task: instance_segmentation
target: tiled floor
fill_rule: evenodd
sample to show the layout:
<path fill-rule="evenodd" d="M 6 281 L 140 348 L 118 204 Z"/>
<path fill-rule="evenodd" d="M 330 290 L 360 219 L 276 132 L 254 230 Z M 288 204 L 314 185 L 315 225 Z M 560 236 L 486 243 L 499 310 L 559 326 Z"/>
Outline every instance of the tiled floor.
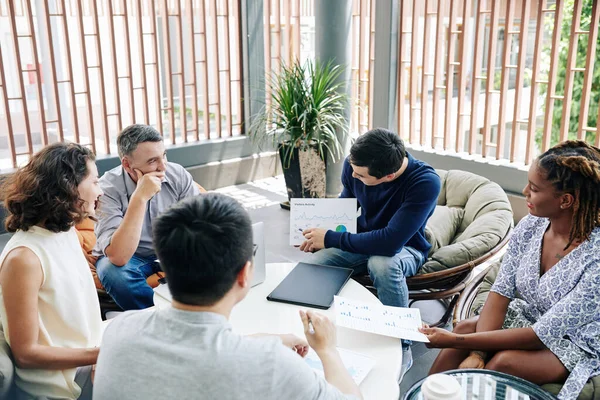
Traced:
<path fill-rule="evenodd" d="M 239 200 L 246 207 L 254 222 L 262 221 L 265 225 L 266 262 L 300 262 L 308 255 L 289 245 L 289 211 L 280 208 L 279 203 L 287 199 L 284 181 L 282 175 L 250 183 L 218 189 L 217 192 L 225 193 Z M 401 396 L 416 382 L 425 377 L 438 352 L 434 349 L 428 349 L 421 343 L 415 343 L 412 347 L 414 363 L 412 369 L 408 371 L 400 385 Z M 425 322 L 435 321 L 439 319 L 443 312 L 443 307 L 436 301 L 423 301 L 415 304 L 421 311 L 422 317 Z"/>

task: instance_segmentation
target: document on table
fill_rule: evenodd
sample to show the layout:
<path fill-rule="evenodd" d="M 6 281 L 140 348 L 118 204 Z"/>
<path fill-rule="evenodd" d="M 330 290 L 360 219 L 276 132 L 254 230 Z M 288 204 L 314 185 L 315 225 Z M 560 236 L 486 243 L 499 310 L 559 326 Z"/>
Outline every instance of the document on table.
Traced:
<path fill-rule="evenodd" d="M 375 360 L 372 358 L 362 354 L 356 353 L 345 349 L 337 348 L 344 365 L 354 381 L 358 386 L 364 380 L 375 364 Z M 324 376 L 323 366 L 321 361 L 318 357 L 314 350 L 310 349 L 308 354 L 306 355 L 305 360 L 312 369 L 322 376 Z"/>
<path fill-rule="evenodd" d="M 354 198 L 317 199 L 309 198 L 292 198 L 290 201 L 290 245 L 295 246 L 301 245 L 305 239 L 302 233 L 306 228 L 322 228 L 339 232 L 344 232 L 357 233 L 357 200 Z"/>
<path fill-rule="evenodd" d="M 334 303 L 336 320 L 336 324 L 343 327 L 388 336 L 409 340 L 424 342 L 429 342 L 426 336 L 417 330 L 422 326 L 422 322 L 419 309 L 394 307 L 362 302 L 353 300 L 338 296 L 334 296 Z"/>

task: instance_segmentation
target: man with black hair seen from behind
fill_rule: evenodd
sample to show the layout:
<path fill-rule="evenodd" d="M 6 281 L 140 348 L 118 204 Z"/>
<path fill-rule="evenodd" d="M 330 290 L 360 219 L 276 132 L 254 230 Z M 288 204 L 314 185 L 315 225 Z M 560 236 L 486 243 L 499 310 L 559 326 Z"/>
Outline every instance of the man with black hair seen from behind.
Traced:
<path fill-rule="evenodd" d="M 98 219 L 95 229 L 97 240 L 93 253 L 98 259 L 96 263 L 97 274 L 104 288 L 121 308 L 125 310 L 148 308 L 153 305 L 153 291 L 146 281 L 146 278 L 160 271 L 152 245 L 152 224 L 156 217 L 181 199 L 200 194 L 200 190 L 193 180 L 191 175 L 180 165 L 168 162 L 162 136 L 154 127 L 138 124 L 126 128 L 118 135 L 117 144 L 121 165 L 105 173 L 99 181 L 104 194 L 100 199 Z"/>
<path fill-rule="evenodd" d="M 363 134 L 352 144 L 349 157 L 345 159 L 341 179 L 343 188 L 340 198 L 356 198 L 361 211 L 357 221 L 357 233 L 339 232 L 317 228 L 308 228 L 303 233 L 306 240 L 299 248 L 306 252 L 316 252 L 309 261 L 315 264 L 352 268 L 356 274 L 369 274 L 377 291 L 379 298 L 384 305 L 408 308 L 408 290 L 405 278 L 416 274 L 426 260 L 431 246 L 426 239 L 424 230 L 428 219 L 434 212 L 441 185 L 439 176 L 431 166 L 412 157 L 406 150 L 403 142 L 397 134 L 385 129 L 377 128 Z M 403 363 L 399 382 L 412 365 L 412 355 L 409 341 L 403 341 Z"/>
<path fill-rule="evenodd" d="M 167 281 L 173 300 L 169 308 L 127 312 L 112 320 L 104 334 L 94 382 L 94 399 L 252 399 L 361 399 L 360 391 L 343 365 L 336 347 L 336 327 L 325 317 L 311 311 L 299 313 L 308 342 L 293 335 L 267 335 L 243 336 L 234 332 L 228 320 L 233 309 L 248 293 L 253 277 L 253 243 L 251 221 L 243 206 L 233 199 L 221 194 L 211 193 L 182 201 L 156 219 L 153 228 L 156 252 L 168 277 Z M 302 358 L 307 353 L 309 343 L 322 361 L 325 378 L 316 374 Z M 311 333 L 309 320 L 314 328 Z"/>

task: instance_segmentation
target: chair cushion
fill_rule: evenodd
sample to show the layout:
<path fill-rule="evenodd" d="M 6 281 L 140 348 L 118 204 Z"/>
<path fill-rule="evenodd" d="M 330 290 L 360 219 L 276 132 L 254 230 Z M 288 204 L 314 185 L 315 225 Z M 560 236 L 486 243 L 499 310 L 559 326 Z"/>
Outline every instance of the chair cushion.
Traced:
<path fill-rule="evenodd" d="M 442 206 L 437 205 L 433 214 L 428 221 L 425 231 L 426 238 L 432 246 L 429 253 L 430 256 L 442 247 L 449 245 L 454 238 L 458 228 L 461 224 L 463 218 L 464 212 L 462 208 Z"/>
<path fill-rule="evenodd" d="M 592 378 L 587 381 L 579 395 L 578 394 L 577 400 L 600 400 L 600 375 Z M 559 383 L 553 383 L 547 384 L 541 386 L 542 389 L 556 396 L 561 390 L 563 385 Z"/>
<path fill-rule="evenodd" d="M 512 208 L 505 193 L 499 185 L 485 178 L 469 172 L 455 170 L 447 171 L 437 170 L 442 182 L 442 186 L 436 210 L 427 225 L 429 232 L 428 240 L 433 245 L 428 259 L 418 273 L 423 274 L 440 271 L 467 263 L 483 256 L 494 248 L 503 239 L 513 226 Z M 440 219 L 443 213 L 442 205 L 452 209 L 460 209 L 464 211 L 459 226 L 450 242 L 446 244 L 442 243 L 441 237 L 446 238 L 443 234 L 438 237 L 438 230 L 442 232 L 448 232 L 449 228 Z"/>
<path fill-rule="evenodd" d="M 474 300 L 471 306 L 471 315 L 478 315 L 480 312 L 489 294 L 491 288 L 498 274 L 501 264 L 501 259 L 494 263 L 488 271 L 481 284 L 480 285 Z"/>

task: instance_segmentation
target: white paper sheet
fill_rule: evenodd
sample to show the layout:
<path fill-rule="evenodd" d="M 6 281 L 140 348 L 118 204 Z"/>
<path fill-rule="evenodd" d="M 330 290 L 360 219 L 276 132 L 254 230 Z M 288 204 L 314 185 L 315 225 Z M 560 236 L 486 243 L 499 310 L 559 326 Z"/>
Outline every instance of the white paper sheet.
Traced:
<path fill-rule="evenodd" d="M 364 380 L 375 364 L 375 360 L 368 356 L 340 348 L 337 348 L 343 363 L 354 381 L 358 386 Z M 310 349 L 305 359 L 309 366 L 319 374 L 324 376 L 323 366 L 320 360 L 314 350 Z"/>
<path fill-rule="evenodd" d="M 290 245 L 295 246 L 301 245 L 305 239 L 301 233 L 308 228 L 322 228 L 334 231 L 356 233 L 357 229 L 357 200 L 353 198 L 338 199 L 340 198 L 330 199 L 291 198 L 290 203 Z"/>
<path fill-rule="evenodd" d="M 336 324 L 343 327 L 388 336 L 409 340 L 424 342 L 429 342 L 426 336 L 418 331 L 418 328 L 422 326 L 422 322 L 419 309 L 394 307 L 361 302 L 338 296 L 334 296 L 334 303 L 336 320 Z"/>

